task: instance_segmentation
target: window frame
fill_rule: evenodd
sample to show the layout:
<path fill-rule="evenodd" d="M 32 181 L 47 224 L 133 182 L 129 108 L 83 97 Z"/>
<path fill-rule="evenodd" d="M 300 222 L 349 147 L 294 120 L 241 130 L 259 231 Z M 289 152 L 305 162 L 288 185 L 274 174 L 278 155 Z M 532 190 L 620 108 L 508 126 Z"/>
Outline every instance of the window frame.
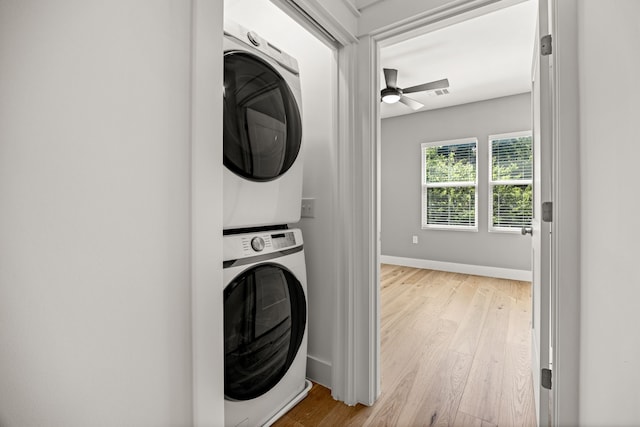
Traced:
<path fill-rule="evenodd" d="M 513 227 L 501 227 L 493 225 L 493 188 L 497 185 L 532 185 L 532 197 L 533 195 L 534 170 L 533 159 L 533 134 L 532 130 L 519 131 L 489 135 L 487 141 L 487 165 L 488 177 L 487 181 L 488 185 L 487 190 L 488 195 L 487 202 L 487 211 L 488 215 L 487 220 L 489 233 L 521 234 L 521 228 Z M 532 174 L 531 179 L 511 180 L 493 180 L 492 144 L 493 140 L 516 138 L 520 137 L 530 137 L 532 146 Z M 532 198 L 532 221 L 533 219 L 533 196 Z"/>
<path fill-rule="evenodd" d="M 478 159 L 479 142 L 477 136 L 457 139 L 440 141 L 422 142 L 420 150 L 421 158 L 421 230 L 436 230 L 457 231 L 478 232 L 478 170 L 479 166 Z M 454 145 L 468 144 L 475 143 L 475 179 L 473 182 L 467 181 L 426 184 L 426 156 L 425 149 L 435 147 Z M 426 224 L 427 213 L 426 196 L 425 189 L 432 188 L 440 188 L 444 187 L 474 187 L 474 226 L 454 225 L 432 224 Z"/>

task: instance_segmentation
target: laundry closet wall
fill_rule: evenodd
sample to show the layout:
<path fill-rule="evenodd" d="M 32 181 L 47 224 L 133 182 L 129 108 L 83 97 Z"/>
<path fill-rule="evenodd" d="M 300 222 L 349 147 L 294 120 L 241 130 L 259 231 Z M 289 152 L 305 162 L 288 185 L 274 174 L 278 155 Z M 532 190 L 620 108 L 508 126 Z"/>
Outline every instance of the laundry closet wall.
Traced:
<path fill-rule="evenodd" d="M 225 2 L 225 17 L 255 32 L 280 49 L 297 59 L 300 70 L 302 97 L 304 172 L 303 198 L 315 198 L 315 218 L 302 218 L 299 223 L 289 225 L 301 229 L 303 233 L 308 279 L 309 328 L 308 333 L 308 363 L 307 374 L 310 378 L 327 386 L 331 386 L 331 367 L 333 338 L 335 275 L 333 207 L 332 203 L 336 174 L 334 161 L 335 143 L 334 121 L 335 111 L 334 102 L 336 65 L 333 50 L 321 42 L 268 0 L 234 0 Z"/>
<path fill-rule="evenodd" d="M 0 259 L 0 426 L 137 426 L 192 425 L 191 277 L 191 65 L 192 11 L 190 2 L 145 0 L 31 1 L 0 1 Z M 222 391 L 219 400 L 209 402 L 213 410 L 222 403 Z M 210 328 L 208 336 L 217 336 L 216 327 Z"/>

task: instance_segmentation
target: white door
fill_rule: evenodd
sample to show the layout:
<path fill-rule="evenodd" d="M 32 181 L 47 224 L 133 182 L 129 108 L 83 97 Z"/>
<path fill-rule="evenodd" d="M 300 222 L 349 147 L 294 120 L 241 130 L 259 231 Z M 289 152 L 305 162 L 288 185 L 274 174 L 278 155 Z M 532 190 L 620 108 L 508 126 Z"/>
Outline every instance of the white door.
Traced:
<path fill-rule="evenodd" d="M 553 425 L 551 405 L 551 392 L 542 385 L 541 370 L 551 368 L 552 337 L 551 298 L 551 227 L 552 223 L 549 218 L 543 219 L 543 203 L 552 201 L 552 116 L 551 112 L 552 86 L 550 78 L 551 56 L 543 54 L 544 46 L 541 45 L 541 38 L 550 33 L 548 13 L 548 0 L 539 0 L 539 19 L 532 73 L 533 150 L 534 154 L 534 208 L 532 225 L 528 230 L 522 229 L 531 234 L 533 279 L 532 284 L 532 370 L 538 425 L 543 426 Z"/>

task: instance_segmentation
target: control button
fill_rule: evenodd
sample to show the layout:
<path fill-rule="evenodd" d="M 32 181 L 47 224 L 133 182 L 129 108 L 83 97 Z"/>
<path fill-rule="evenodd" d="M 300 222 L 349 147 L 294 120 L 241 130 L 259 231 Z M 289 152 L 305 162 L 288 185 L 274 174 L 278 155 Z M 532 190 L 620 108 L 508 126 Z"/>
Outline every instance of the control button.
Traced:
<path fill-rule="evenodd" d="M 259 237 L 254 237 L 251 241 L 251 245 L 254 250 L 258 252 L 262 251 L 264 249 L 265 245 L 263 238 Z"/>
<path fill-rule="evenodd" d="M 256 47 L 260 45 L 260 43 L 257 36 L 254 32 L 249 31 L 247 34 L 247 37 L 250 42 Z"/>

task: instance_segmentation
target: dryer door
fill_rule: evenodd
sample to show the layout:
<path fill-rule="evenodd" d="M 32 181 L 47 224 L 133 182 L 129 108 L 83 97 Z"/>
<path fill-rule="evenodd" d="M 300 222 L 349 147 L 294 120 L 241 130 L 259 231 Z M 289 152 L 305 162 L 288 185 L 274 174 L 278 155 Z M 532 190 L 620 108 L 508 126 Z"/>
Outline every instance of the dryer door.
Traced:
<path fill-rule="evenodd" d="M 301 118 L 298 105 L 292 92 L 284 78 L 271 65 L 255 55 L 241 51 L 229 51 L 224 54 L 224 165 L 233 172 L 251 181 L 269 181 L 277 178 L 283 174 L 292 166 L 300 151 L 302 132 Z"/>
<path fill-rule="evenodd" d="M 255 398 L 267 392 L 281 380 L 293 362 L 303 339 L 306 323 L 306 300 L 302 286 L 292 273 L 280 265 L 268 263 L 259 265 L 246 270 L 234 279 L 224 290 L 225 372 L 225 397 L 230 400 L 246 400 Z"/>

